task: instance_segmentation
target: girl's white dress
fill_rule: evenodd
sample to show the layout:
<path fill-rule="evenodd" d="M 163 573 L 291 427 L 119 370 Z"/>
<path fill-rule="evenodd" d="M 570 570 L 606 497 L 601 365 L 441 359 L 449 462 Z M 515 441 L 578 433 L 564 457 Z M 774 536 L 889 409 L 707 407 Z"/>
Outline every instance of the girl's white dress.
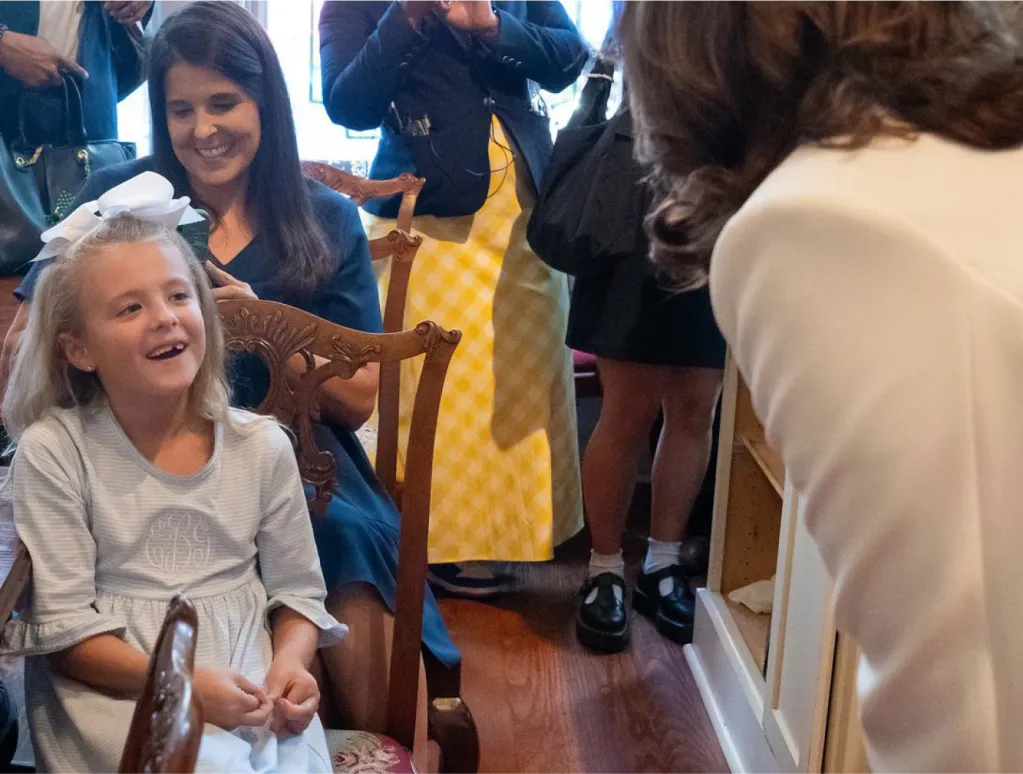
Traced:
<path fill-rule="evenodd" d="M 15 525 L 34 562 L 28 609 L 4 629 L 0 652 L 26 654 L 26 699 L 38 771 L 117 771 L 135 701 L 113 698 L 56 673 L 45 656 L 101 633 L 112 633 L 145 652 L 153 651 L 169 600 L 179 591 L 185 591 L 196 608 L 199 622 L 196 664 L 232 668 L 262 686 L 273 656 L 268 614 L 282 604 L 300 613 L 319 626 L 321 647 L 339 642 L 348 629 L 325 612 L 325 589 L 293 448 L 287 434 L 272 421 L 232 410 L 228 422 L 216 423 L 215 452 L 207 465 L 194 475 L 179 478 L 156 469 L 132 445 L 106 404 L 91 409 L 54 411 L 25 431 L 12 466 Z M 267 728 L 240 728 L 230 732 L 206 724 L 197 771 L 331 771 L 323 729 L 317 717 L 301 736 L 275 735 Z"/>

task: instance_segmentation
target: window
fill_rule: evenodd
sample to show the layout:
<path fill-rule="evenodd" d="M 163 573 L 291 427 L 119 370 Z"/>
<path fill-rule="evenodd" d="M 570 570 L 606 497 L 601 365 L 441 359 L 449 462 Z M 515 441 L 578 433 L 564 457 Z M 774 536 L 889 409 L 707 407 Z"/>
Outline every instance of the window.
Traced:
<path fill-rule="evenodd" d="M 601 46 L 612 17 L 612 8 L 610 0 L 563 0 L 562 4 L 575 24 L 580 33 L 593 50 L 598 50 Z M 556 134 L 567 122 L 575 108 L 584 81 L 581 79 L 558 95 L 542 92 L 550 114 L 552 133 Z"/>
<path fill-rule="evenodd" d="M 281 62 L 291 99 L 297 129 L 300 158 L 332 162 L 350 162 L 355 174 L 366 174 L 376 148 L 377 132 L 356 132 L 334 125 L 328 117 L 322 103 L 319 49 L 318 22 L 322 0 L 303 3 L 267 3 L 267 28 Z"/>
<path fill-rule="evenodd" d="M 120 139 L 136 143 L 139 157 L 147 155 L 151 152 L 151 136 L 149 111 L 148 90 L 147 84 L 143 83 L 137 90 L 119 104 L 118 109 L 118 133 Z"/>
<path fill-rule="evenodd" d="M 300 157 L 306 159 L 347 163 L 356 174 L 366 174 L 376 148 L 377 132 L 357 132 L 334 125 L 327 116 L 322 104 L 319 50 L 318 20 L 323 0 L 312 0 L 308 2 L 267 3 L 260 9 L 266 16 L 267 29 L 281 62 L 291 99 L 297 131 Z M 151 151 L 147 90 L 144 86 L 119 105 L 119 124 L 121 139 L 137 142 L 140 157 Z M 600 46 L 611 18 L 611 0 L 563 0 L 564 6 L 586 40 L 594 49 Z M 578 82 L 559 94 L 541 93 L 550 115 L 553 133 L 565 125 L 575 106 L 582 83 Z"/>

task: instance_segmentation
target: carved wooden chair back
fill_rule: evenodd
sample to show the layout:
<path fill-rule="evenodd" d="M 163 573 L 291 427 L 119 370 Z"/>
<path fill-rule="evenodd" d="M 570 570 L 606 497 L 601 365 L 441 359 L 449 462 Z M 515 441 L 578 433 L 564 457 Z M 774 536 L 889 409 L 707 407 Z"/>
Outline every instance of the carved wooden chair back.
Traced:
<path fill-rule="evenodd" d="M 305 175 L 322 183 L 353 200 L 360 207 L 371 199 L 402 195 L 396 225 L 398 229 L 411 233 L 413 216 L 417 198 L 421 192 L 426 181 L 409 173 L 404 173 L 395 178 L 384 180 L 370 180 L 336 168 L 326 163 L 308 161 L 302 163 L 302 170 Z"/>
<path fill-rule="evenodd" d="M 371 199 L 402 195 L 395 227 L 389 234 L 370 240 L 369 244 L 372 260 L 376 261 L 391 258 L 391 268 L 383 314 L 384 333 L 394 333 L 404 329 L 404 316 L 411 268 L 423 238 L 412 234 L 412 221 L 417 199 L 426 181 L 407 172 L 396 178 L 385 180 L 369 180 L 320 162 L 302 162 L 302 170 L 305 175 L 326 185 L 361 206 Z"/>
<path fill-rule="evenodd" d="M 268 301 L 231 300 L 218 303 L 226 327 L 228 348 L 259 354 L 271 372 L 268 394 L 256 411 L 274 415 L 297 435 L 299 468 L 304 480 L 315 488 L 309 505 L 314 518 L 323 514 L 336 486 L 334 461 L 329 452 L 319 450 L 311 429 L 318 413 L 319 387 L 330 378 L 349 378 L 366 363 L 396 364 L 413 357 L 424 356 L 423 371 L 416 391 L 410 428 L 402 509 L 393 648 L 389 674 L 387 733 L 410 750 L 413 746 L 427 566 L 427 552 L 434 445 L 440 401 L 448 365 L 462 334 L 458 331 L 446 331 L 432 322 L 422 322 L 412 330 L 390 334 L 370 334 L 341 327 L 297 309 Z M 306 366 L 298 378 L 286 374 L 288 360 L 298 354 Z M 317 357 L 327 361 L 318 365 Z"/>
<path fill-rule="evenodd" d="M 373 262 L 390 258 L 391 262 L 383 315 L 383 329 L 385 333 L 397 333 L 405 328 L 405 310 L 412 267 L 423 237 L 412 234 L 412 220 L 417 199 L 426 181 L 409 173 L 387 180 L 369 180 L 319 162 L 302 162 L 303 173 L 348 197 L 360 206 L 370 199 L 402 195 L 395 229 L 384 236 L 370 240 L 369 247 Z M 375 468 L 378 476 L 399 505 L 403 494 L 397 485 L 397 469 L 400 386 L 400 362 L 381 363 L 377 418 L 377 439 Z"/>
<path fill-rule="evenodd" d="M 119 769 L 122 774 L 160 772 L 190 773 L 194 771 L 203 730 L 202 710 L 192 684 L 198 625 L 195 609 L 185 597 L 177 596 L 169 604 L 157 643 L 150 661 L 148 674 L 144 690 L 136 705 Z"/>

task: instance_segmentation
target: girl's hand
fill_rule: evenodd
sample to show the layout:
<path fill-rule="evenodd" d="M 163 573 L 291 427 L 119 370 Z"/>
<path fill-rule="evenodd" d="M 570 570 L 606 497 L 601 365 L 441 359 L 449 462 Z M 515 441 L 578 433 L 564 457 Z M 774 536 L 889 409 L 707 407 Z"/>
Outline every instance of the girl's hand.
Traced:
<path fill-rule="evenodd" d="M 210 261 L 206 261 L 204 265 L 207 273 L 215 285 L 213 292 L 214 296 L 217 301 L 232 299 L 251 300 L 258 300 L 258 296 L 253 292 L 249 284 L 236 279 L 231 275 L 216 266 Z"/>
<path fill-rule="evenodd" d="M 230 669 L 200 667 L 195 670 L 193 682 L 202 705 L 204 721 L 229 731 L 241 726 L 259 727 L 264 725 L 271 716 L 274 706 L 263 690 L 240 674 Z"/>
<path fill-rule="evenodd" d="M 55 48 L 43 38 L 6 31 L 0 44 L 0 68 L 32 90 L 61 85 L 64 72 L 72 73 L 83 79 L 88 78 L 88 73 L 75 61 L 59 54 Z"/>
<path fill-rule="evenodd" d="M 423 20 L 438 7 L 439 3 L 434 0 L 401 0 L 401 4 L 412 27 L 417 30 L 421 28 Z"/>
<path fill-rule="evenodd" d="M 294 659 L 274 658 L 266 677 L 266 694 L 273 703 L 273 718 L 270 729 L 275 733 L 301 734 L 310 724 L 318 709 L 320 697 L 319 687 L 311 673 L 300 663 Z"/>
<path fill-rule="evenodd" d="M 459 29 L 475 33 L 490 34 L 495 34 L 500 23 L 489 0 L 443 0 L 438 3 L 440 14 L 446 23 Z"/>
<path fill-rule="evenodd" d="M 114 1 L 104 2 L 104 8 L 115 20 L 121 24 L 126 25 L 134 24 L 141 21 L 153 3 L 151 2 L 136 2 Z"/>

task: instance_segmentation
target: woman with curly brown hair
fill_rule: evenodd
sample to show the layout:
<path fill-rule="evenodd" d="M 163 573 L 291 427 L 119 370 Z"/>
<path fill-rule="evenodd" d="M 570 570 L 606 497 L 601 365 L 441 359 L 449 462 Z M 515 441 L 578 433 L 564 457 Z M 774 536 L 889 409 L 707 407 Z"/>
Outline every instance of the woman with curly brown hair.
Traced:
<path fill-rule="evenodd" d="M 1023 474 L 1023 413 L 1018 407 L 1023 374 L 1023 237 L 1017 204 L 1023 169 L 1023 56 L 997 3 L 673 3 L 629 2 L 621 26 L 641 158 L 652 166 L 663 198 L 649 221 L 656 259 L 686 284 L 709 281 L 716 317 L 753 395 L 754 405 L 803 500 L 803 513 L 834 580 L 838 627 L 858 641 L 863 653 L 858 686 L 867 752 L 874 771 L 1022 770 L 1023 762 L 1023 607 L 1018 600 L 1018 568 L 1023 549 Z"/>

